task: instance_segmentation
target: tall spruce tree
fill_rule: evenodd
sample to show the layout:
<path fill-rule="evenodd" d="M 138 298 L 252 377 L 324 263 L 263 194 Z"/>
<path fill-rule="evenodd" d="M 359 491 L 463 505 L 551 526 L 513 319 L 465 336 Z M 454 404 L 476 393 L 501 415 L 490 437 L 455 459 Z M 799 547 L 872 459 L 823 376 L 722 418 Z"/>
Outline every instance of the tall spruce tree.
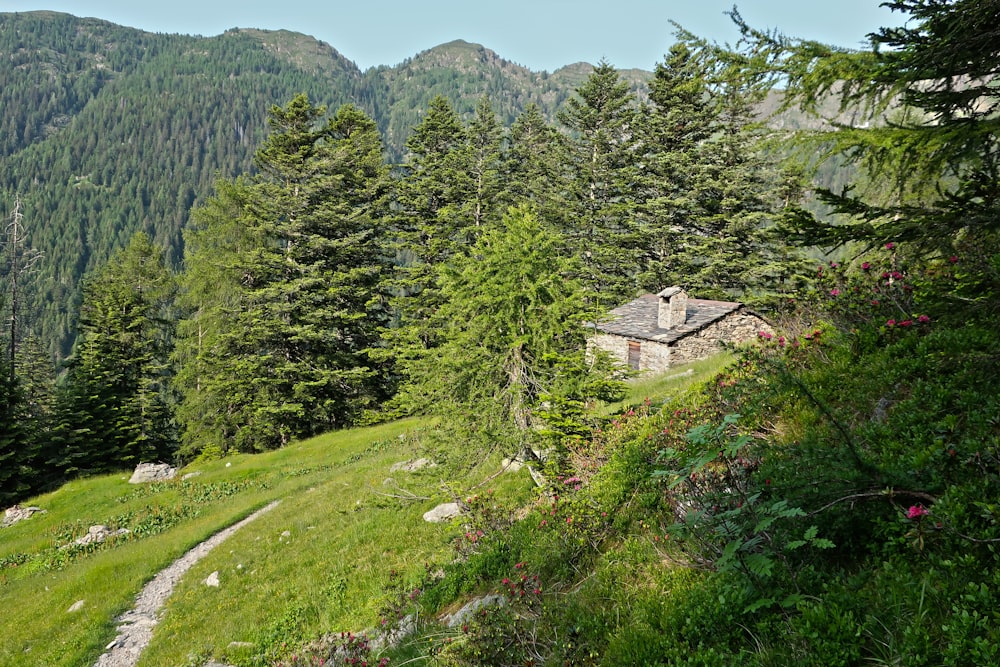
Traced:
<path fill-rule="evenodd" d="M 643 175 L 643 249 L 646 253 L 642 283 L 648 291 L 679 283 L 702 298 L 738 299 L 760 303 L 782 298 L 801 286 L 805 265 L 778 230 L 783 206 L 790 198 L 798 201 L 793 179 L 782 173 L 764 146 L 765 132 L 754 120 L 754 89 L 744 86 L 731 70 L 708 58 L 706 50 L 681 42 L 674 46 L 663 63 L 657 66 L 651 85 L 651 106 L 645 115 L 644 132 L 647 169 Z"/>
<path fill-rule="evenodd" d="M 497 224 L 500 218 L 498 200 L 502 184 L 500 180 L 501 153 L 503 134 L 503 129 L 487 97 L 482 97 L 477 105 L 475 116 L 466 128 L 466 143 L 464 160 L 467 164 L 466 171 L 472 180 L 471 198 L 465 205 L 468 210 L 467 216 L 472 227 L 480 229 Z"/>
<path fill-rule="evenodd" d="M 602 60 L 557 116 L 570 133 L 569 161 L 573 175 L 570 203 L 572 215 L 564 232 L 571 249 L 582 260 L 584 284 L 597 296 L 607 298 L 611 304 L 634 295 L 637 287 L 637 238 L 635 234 L 635 193 L 633 187 L 640 164 L 636 101 L 614 67 Z"/>
<path fill-rule="evenodd" d="M 369 355 L 385 323 L 379 288 L 385 263 L 381 235 L 387 180 L 381 142 L 374 122 L 354 107 L 344 106 L 331 118 L 321 123 L 325 111 L 301 95 L 269 112 L 272 133 L 255 155 L 260 175 L 220 184 L 217 197 L 196 216 L 199 224 L 189 235 L 185 277 L 185 304 L 191 311 L 183 326 L 184 342 L 179 358 L 184 365 L 183 392 L 192 409 L 185 412 L 186 454 L 197 454 L 199 437 L 223 450 L 255 451 L 282 446 L 293 439 L 349 424 L 383 394 L 386 376 Z"/>
<path fill-rule="evenodd" d="M 511 126 L 508 141 L 508 146 L 503 156 L 501 171 L 504 186 L 500 196 L 506 207 L 528 203 L 532 205 L 543 223 L 555 225 L 559 229 L 566 229 L 568 222 L 568 199 L 570 191 L 570 173 L 567 167 L 568 162 L 566 136 L 547 123 L 539 107 L 531 103 Z"/>
<path fill-rule="evenodd" d="M 85 282 L 80 310 L 78 342 L 56 399 L 53 459 L 51 463 L 65 474 L 112 470 L 145 461 L 170 459 L 177 444 L 169 388 L 169 354 L 173 339 L 173 318 L 170 311 L 174 295 L 174 279 L 166 267 L 164 254 L 144 233 L 137 233 L 125 248 Z"/>

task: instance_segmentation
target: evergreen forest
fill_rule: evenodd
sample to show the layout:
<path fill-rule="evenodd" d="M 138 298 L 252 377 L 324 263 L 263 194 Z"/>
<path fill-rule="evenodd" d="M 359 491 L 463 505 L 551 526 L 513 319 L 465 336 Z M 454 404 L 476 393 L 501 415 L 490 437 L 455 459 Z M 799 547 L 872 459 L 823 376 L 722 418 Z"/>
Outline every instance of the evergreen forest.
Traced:
<path fill-rule="evenodd" d="M 515 509 L 470 494 L 456 558 L 442 571 L 408 575 L 414 592 L 394 608 L 442 610 L 463 594 L 493 589 L 508 602 L 479 614 L 443 643 L 425 626 L 427 647 L 374 662 L 375 648 L 351 646 L 371 664 L 513 665 L 986 665 L 1000 661 L 1000 394 L 1000 145 L 997 141 L 1000 2 L 968 0 L 891 0 L 897 24 L 870 34 L 868 49 L 847 50 L 756 29 L 731 11 L 743 39 L 724 47 L 682 30 L 651 72 L 621 72 L 608 62 L 537 75 L 465 41 L 442 45 L 396 66 L 362 72 L 327 45 L 294 33 L 236 30 L 211 38 L 151 34 L 49 12 L 0 15 L 0 192 L 5 198 L 0 385 L 0 505 L 9 506 L 68 482 L 156 461 L 185 464 L 274 451 L 325 433 L 420 416 L 432 419 L 421 444 L 448 470 L 472 471 L 493 456 L 529 462 L 538 475 L 536 500 Z M 681 392 L 636 400 L 633 374 L 588 344 L 588 334 L 609 309 L 674 284 L 697 298 L 744 302 L 773 326 L 752 343 L 725 351 L 716 372 Z M 321 664 L 340 655 L 300 638 L 307 649 L 292 658 L 272 645 L 246 664 Z"/>

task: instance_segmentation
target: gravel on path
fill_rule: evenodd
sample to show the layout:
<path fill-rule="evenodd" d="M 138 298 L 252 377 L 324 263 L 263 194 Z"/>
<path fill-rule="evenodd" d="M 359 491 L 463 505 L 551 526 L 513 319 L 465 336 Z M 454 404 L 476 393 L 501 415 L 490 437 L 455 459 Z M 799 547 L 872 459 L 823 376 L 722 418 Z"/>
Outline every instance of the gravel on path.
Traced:
<path fill-rule="evenodd" d="M 151 640 L 154 626 L 159 622 L 158 613 L 172 593 L 176 584 L 187 571 L 213 549 L 241 528 L 277 506 L 280 501 L 274 501 L 238 522 L 226 528 L 194 547 L 165 569 L 158 573 L 143 589 L 137 597 L 133 608 L 118 618 L 118 635 L 106 648 L 93 667 L 134 667 L 140 655 Z"/>

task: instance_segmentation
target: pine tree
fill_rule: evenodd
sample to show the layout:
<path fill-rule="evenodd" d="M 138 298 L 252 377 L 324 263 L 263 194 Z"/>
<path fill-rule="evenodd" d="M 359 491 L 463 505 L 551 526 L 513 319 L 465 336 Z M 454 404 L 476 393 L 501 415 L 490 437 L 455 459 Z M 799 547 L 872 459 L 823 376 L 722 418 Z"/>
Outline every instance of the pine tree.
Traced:
<path fill-rule="evenodd" d="M 682 42 L 673 46 L 664 63 L 657 67 L 651 86 L 652 107 L 646 113 L 644 127 L 647 168 L 644 178 L 644 248 L 647 253 L 642 280 L 647 290 L 656 290 L 671 284 L 680 284 L 701 298 L 734 299 L 759 302 L 777 300 L 801 286 L 804 264 L 778 231 L 782 207 L 789 198 L 798 199 L 797 193 L 787 189 L 794 182 L 783 175 L 764 148 L 765 133 L 754 121 L 754 91 L 744 86 L 727 68 L 713 66 L 705 51 Z"/>
<path fill-rule="evenodd" d="M 862 166 L 875 189 L 818 190 L 819 198 L 835 212 L 850 216 L 852 222 L 833 224 L 799 209 L 796 224 L 799 241 L 832 246 L 856 240 L 873 247 L 888 242 L 911 241 L 929 251 L 950 254 L 953 242 L 962 241 L 975 248 L 977 240 L 995 238 L 1000 226 L 1000 148 L 995 87 L 1000 68 L 1000 43 L 995 36 L 1000 10 L 996 1 L 960 0 L 895 0 L 885 5 L 907 16 L 905 27 L 882 28 L 871 36 L 870 49 L 848 50 L 753 30 L 734 11 L 733 16 L 749 44 L 747 53 L 720 52 L 720 57 L 741 67 L 746 75 L 766 86 L 781 85 L 786 107 L 798 106 L 816 115 L 829 100 L 839 100 L 838 118 L 830 119 L 835 131 L 816 133 L 802 146 L 812 160 L 844 159 Z M 858 119 L 850 124 L 841 119 L 850 117 Z"/>
<path fill-rule="evenodd" d="M 570 175 L 567 167 L 568 159 L 565 135 L 547 123 L 537 105 L 529 105 L 511 126 L 507 150 L 504 154 L 501 170 L 504 187 L 500 196 L 507 206 L 531 204 L 543 222 L 554 225 L 558 229 L 566 229 L 568 225 L 568 198 L 570 190 Z"/>

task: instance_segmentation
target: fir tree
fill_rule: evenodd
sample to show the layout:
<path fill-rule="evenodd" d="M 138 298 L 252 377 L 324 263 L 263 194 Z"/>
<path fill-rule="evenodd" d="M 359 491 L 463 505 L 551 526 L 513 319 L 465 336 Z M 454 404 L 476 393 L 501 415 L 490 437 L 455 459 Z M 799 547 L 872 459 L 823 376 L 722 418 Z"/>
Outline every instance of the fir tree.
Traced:
<path fill-rule="evenodd" d="M 252 451 L 282 446 L 292 439 L 349 424 L 384 391 L 385 375 L 369 356 L 385 321 L 378 290 L 384 264 L 380 221 L 385 200 L 386 169 L 381 159 L 381 143 L 374 123 L 357 109 L 346 105 L 325 123 L 319 122 L 325 112 L 302 95 L 271 111 L 272 134 L 256 153 L 259 176 L 219 185 L 219 194 L 200 216 L 202 227 L 190 233 L 185 302 L 193 312 L 184 325 L 183 363 L 190 365 L 183 373 L 185 400 L 193 404 L 186 423 L 190 453 L 197 453 L 196 439 L 208 431 L 208 441 L 223 449 Z M 205 281 L 220 278 L 215 286 Z"/>
<path fill-rule="evenodd" d="M 614 302 L 636 293 L 637 241 L 635 234 L 635 200 L 633 186 L 639 165 L 637 120 L 635 102 L 626 82 L 620 79 L 616 69 L 603 61 L 579 88 L 560 113 L 559 120 L 571 132 L 569 159 L 573 174 L 570 203 L 572 215 L 564 232 L 572 250 L 584 263 L 583 279 L 588 288 Z"/>
<path fill-rule="evenodd" d="M 596 371 L 585 359 L 585 322 L 591 315 L 578 282 L 571 278 L 574 262 L 561 254 L 561 238 L 544 227 L 527 207 L 509 209 L 502 226 L 486 231 L 469 251 L 438 267 L 442 292 L 446 298 L 431 320 L 443 333 L 441 344 L 431 349 L 410 348 L 411 355 L 400 360 L 410 379 L 402 398 L 414 406 L 440 415 L 451 425 L 461 429 L 469 440 L 483 447 L 499 447 L 511 454 L 531 443 L 539 420 L 534 416 L 544 400 L 553 395 L 584 401 L 584 390 L 596 393 L 609 389 L 599 374 L 594 382 L 580 381 Z"/>
<path fill-rule="evenodd" d="M 79 341 L 57 396 L 55 432 L 52 437 L 60 446 L 52 463 L 66 474 L 108 470 L 135 465 L 141 461 L 170 459 L 176 443 L 169 386 L 170 369 L 168 361 L 173 338 L 173 319 L 169 312 L 174 294 L 173 278 L 166 268 L 163 251 L 152 244 L 146 234 L 135 234 L 128 247 L 116 254 L 109 263 L 86 281 L 79 319 Z"/>

